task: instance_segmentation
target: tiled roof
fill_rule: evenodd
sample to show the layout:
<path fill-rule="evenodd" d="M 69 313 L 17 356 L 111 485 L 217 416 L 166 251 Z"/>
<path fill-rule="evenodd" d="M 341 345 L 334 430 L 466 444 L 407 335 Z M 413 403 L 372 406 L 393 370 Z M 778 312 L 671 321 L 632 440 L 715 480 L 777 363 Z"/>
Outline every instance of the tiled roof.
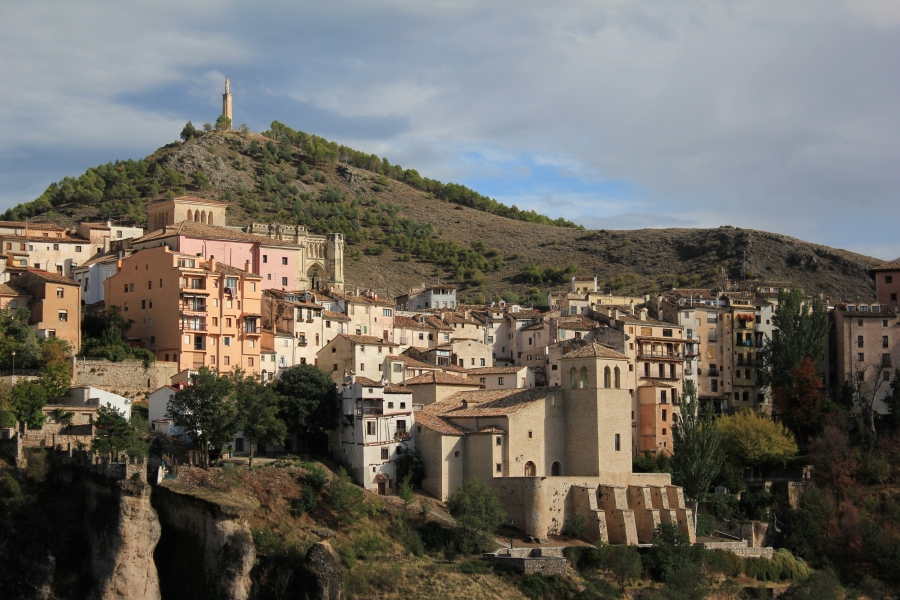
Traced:
<path fill-rule="evenodd" d="M 372 336 L 341 334 L 336 337 L 338 338 L 345 338 L 355 343 L 365 345 L 397 346 L 397 344 L 388 340 Z"/>
<path fill-rule="evenodd" d="M 32 226 L 36 229 L 49 230 L 53 230 L 57 231 L 67 229 L 64 227 L 49 223 L 39 223 L 31 222 L 27 225 Z M 26 222 L 4 221 L 0 221 L 0 227 L 17 228 L 26 229 Z"/>
<path fill-rule="evenodd" d="M 522 366 L 496 366 L 494 367 L 472 368 L 468 370 L 468 374 L 475 375 L 506 374 L 514 374 L 528 367 Z"/>
<path fill-rule="evenodd" d="M 463 435 L 467 433 L 468 429 L 443 420 L 437 416 L 429 414 L 423 411 L 418 411 L 415 416 L 415 421 L 416 425 L 420 425 L 437 432 L 447 435 Z"/>
<path fill-rule="evenodd" d="M 900 270 L 900 258 L 896 259 L 896 260 L 883 263 L 873 268 L 872 271 L 893 271 Z"/>
<path fill-rule="evenodd" d="M 878 311 L 872 311 L 871 308 L 866 311 L 859 310 L 859 305 L 853 305 L 858 307 L 853 311 L 848 310 L 848 306 L 845 304 L 841 304 L 835 307 L 845 316 L 853 318 L 891 318 L 896 317 L 896 313 L 889 307 L 885 305 L 875 305 L 880 307 Z"/>
<path fill-rule="evenodd" d="M 522 328 L 522 331 L 540 331 L 544 329 L 545 325 L 544 323 L 537 323 L 532 325 Z"/>
<path fill-rule="evenodd" d="M 384 393 L 389 394 L 411 394 L 411 390 L 403 386 L 394 384 L 389 384 L 384 387 Z"/>
<path fill-rule="evenodd" d="M 21 289 L 7 283 L 2 283 L 4 284 L 0 284 L 0 295 L 5 296 L 16 296 L 29 295 L 27 291 Z"/>
<path fill-rule="evenodd" d="M 333 299 L 342 299 L 361 304 L 367 304 L 388 307 L 394 307 L 394 303 L 392 300 L 384 299 L 377 299 L 342 291 L 336 290 L 332 290 L 327 293 Z"/>
<path fill-rule="evenodd" d="M 189 196 L 180 196 L 171 200 L 167 199 L 161 200 L 153 203 L 147 206 L 154 206 L 154 205 L 172 201 L 173 202 L 177 202 L 204 203 L 209 205 L 226 206 L 228 204 L 217 201 L 199 197 Z"/>
<path fill-rule="evenodd" d="M 425 406 L 422 412 L 446 418 L 463 417 L 481 417 L 504 416 L 518 412 L 532 403 L 547 398 L 561 390 L 547 387 L 539 388 L 495 390 L 476 390 L 459 392 L 444 400 Z"/>
<path fill-rule="evenodd" d="M 447 374 L 440 371 L 428 371 L 429 372 L 406 380 L 405 385 L 423 385 L 434 384 L 445 385 L 468 386 L 480 388 L 483 387 L 480 383 L 466 378 Z"/>
<path fill-rule="evenodd" d="M 216 264 L 215 272 L 224 275 L 236 275 L 251 278 L 262 279 L 261 275 L 259 275 L 225 264 L 218 262 Z M 199 266 L 208 270 L 209 266 L 209 262 L 203 260 Z"/>
<path fill-rule="evenodd" d="M 85 227 L 92 230 L 109 230 L 111 227 L 103 223 L 82 223 L 81 226 Z"/>
<path fill-rule="evenodd" d="M 81 268 L 89 266 L 94 264 L 103 263 L 114 262 L 118 260 L 118 252 L 112 252 L 111 253 L 103 254 L 95 256 L 80 264 L 77 268 Z"/>
<path fill-rule="evenodd" d="M 191 221 L 183 221 L 167 226 L 163 229 L 152 232 L 134 240 L 133 243 L 141 243 L 175 235 L 180 235 L 208 239 L 217 239 L 289 247 L 298 247 L 298 245 L 248 233 L 239 230 L 223 227 L 198 223 Z"/>
<path fill-rule="evenodd" d="M 21 276 L 34 275 L 48 282 L 79 286 L 78 282 L 63 276 L 43 270 L 33 269 L 29 269 L 27 273 Z"/>
<path fill-rule="evenodd" d="M 394 360 L 398 360 L 403 362 L 407 368 L 438 370 L 442 370 L 443 367 L 434 364 L 428 363 L 414 359 L 405 355 L 389 355 L 388 358 Z"/>
<path fill-rule="evenodd" d="M 599 323 L 589 318 L 582 316 L 576 316 L 574 317 L 560 317 L 557 322 L 557 328 L 573 331 L 590 331 L 601 326 Z"/>
<path fill-rule="evenodd" d="M 364 387 L 383 387 L 382 381 L 377 381 L 361 376 L 356 376 L 354 382 Z"/>
<path fill-rule="evenodd" d="M 590 281 L 590 282 L 594 281 L 595 277 L 589 276 L 575 276 L 574 279 L 576 281 Z"/>
<path fill-rule="evenodd" d="M 472 434 L 504 434 L 507 432 L 500 427 L 494 426 L 489 425 L 481 427 L 470 432 Z"/>
<path fill-rule="evenodd" d="M 342 313 L 325 310 L 323 310 L 323 318 L 329 320 L 333 320 L 341 322 L 349 322 L 352 320 L 347 316 Z"/>
<path fill-rule="evenodd" d="M 610 347 L 595 343 L 591 343 L 560 357 L 564 359 L 593 358 L 618 359 L 628 359 L 627 355 L 618 352 Z"/>
<path fill-rule="evenodd" d="M 652 380 L 637 386 L 640 388 L 654 387 L 659 388 L 666 388 L 673 389 L 675 386 L 672 384 L 668 384 L 664 382 Z"/>

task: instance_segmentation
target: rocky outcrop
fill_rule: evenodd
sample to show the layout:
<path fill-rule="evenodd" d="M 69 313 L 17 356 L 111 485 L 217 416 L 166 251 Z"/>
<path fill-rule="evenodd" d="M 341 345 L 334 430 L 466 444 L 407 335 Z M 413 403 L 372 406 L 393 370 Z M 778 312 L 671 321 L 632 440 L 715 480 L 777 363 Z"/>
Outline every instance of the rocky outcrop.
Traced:
<path fill-rule="evenodd" d="M 300 588 L 298 597 L 302 600 L 340 600 L 343 596 L 343 573 L 338 556 L 326 540 L 313 545 L 307 553 L 299 574 Z"/>
<path fill-rule="evenodd" d="M 156 513 L 151 504 L 151 486 L 137 478 L 120 481 L 101 481 L 99 476 L 86 480 L 87 535 L 91 551 L 91 573 L 95 582 L 93 597 L 102 600 L 125 598 L 160 599 L 159 579 L 154 559 L 154 551 L 160 538 L 161 529 Z"/>
<path fill-rule="evenodd" d="M 244 507 L 227 505 L 195 496 L 180 494 L 161 486 L 154 489 L 153 504 L 157 511 L 162 528 L 162 536 L 155 554 L 162 593 L 165 598 L 195 598 L 210 597 L 243 600 L 250 596 L 251 588 L 250 572 L 256 561 L 256 551 L 246 518 L 250 512 Z"/>

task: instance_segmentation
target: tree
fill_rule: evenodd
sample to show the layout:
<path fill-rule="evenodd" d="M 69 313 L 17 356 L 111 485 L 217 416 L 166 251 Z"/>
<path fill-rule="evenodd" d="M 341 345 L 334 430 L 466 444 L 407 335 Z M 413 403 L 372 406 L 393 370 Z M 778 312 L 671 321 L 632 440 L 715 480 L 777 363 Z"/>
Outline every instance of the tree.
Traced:
<path fill-rule="evenodd" d="M 653 545 L 648 555 L 650 566 L 654 573 L 660 580 L 665 581 L 691 560 L 691 544 L 687 535 L 683 533 L 677 524 L 667 523 L 662 523 L 656 529 L 653 536 Z"/>
<path fill-rule="evenodd" d="M 746 410 L 731 415 L 720 417 L 716 423 L 723 436 L 722 445 L 729 457 L 739 464 L 752 470 L 767 465 L 782 464 L 797 454 L 798 448 L 792 434 L 781 424 L 773 421 L 765 415 Z"/>
<path fill-rule="evenodd" d="M 207 133 L 208 133 L 212 131 L 212 125 L 209 123 L 204 123 L 202 127 L 204 132 Z"/>
<path fill-rule="evenodd" d="M 696 387 L 693 381 L 685 380 L 683 384 L 682 402 L 680 414 L 673 415 L 675 422 L 673 429 L 673 455 L 670 462 L 674 482 L 683 487 L 685 495 L 694 502 L 694 527 L 696 531 L 699 502 L 704 501 L 713 480 L 719 473 L 726 457 L 720 450 L 723 432 L 715 425 L 710 411 L 701 409 L 698 402 Z"/>
<path fill-rule="evenodd" d="M 900 366 L 894 372 L 891 380 L 890 389 L 884 398 L 884 402 L 891 417 L 892 424 L 895 429 L 900 429 Z"/>
<path fill-rule="evenodd" d="M 230 130 L 232 129 L 232 120 L 224 115 L 220 115 L 215 122 L 215 128 L 217 131 Z"/>
<path fill-rule="evenodd" d="M 172 420 L 174 425 L 183 429 L 185 433 L 196 441 L 200 449 L 202 466 L 209 468 L 209 446 L 222 447 L 233 439 L 240 425 L 234 393 L 234 382 L 231 375 L 220 375 L 206 367 L 201 367 L 197 373 L 191 374 L 190 384 L 174 394 L 169 403 L 166 416 Z"/>
<path fill-rule="evenodd" d="M 192 179 L 195 185 L 199 188 L 205 189 L 210 187 L 211 183 L 209 179 L 203 171 L 197 169 L 192 175 Z"/>
<path fill-rule="evenodd" d="M 596 549 L 599 555 L 599 568 L 605 572 L 615 583 L 619 589 L 620 593 L 624 598 L 629 586 L 640 579 L 643 573 L 643 567 L 641 557 L 636 548 L 632 546 L 622 545 L 611 546 L 602 542 L 597 542 Z"/>
<path fill-rule="evenodd" d="M 252 469 L 256 444 L 274 444 L 279 445 L 283 443 L 286 432 L 286 426 L 278 417 L 278 407 L 279 399 L 272 386 L 263 384 L 253 377 L 244 377 L 242 373 L 235 373 L 235 394 L 240 424 L 244 437 L 250 444 L 249 465 Z"/>
<path fill-rule="evenodd" d="M 798 438 L 805 439 L 810 433 L 817 418 L 822 397 L 821 390 L 823 386 L 823 380 L 816 376 L 816 365 L 810 357 L 803 357 L 799 366 L 791 369 L 791 376 L 792 386 L 787 388 L 779 386 L 773 388 L 773 397 L 776 413 L 780 416 L 787 427 L 791 429 Z"/>
<path fill-rule="evenodd" d="M 760 371 L 760 380 L 763 385 L 784 390 L 789 390 L 795 388 L 795 383 L 793 370 L 800 367 L 803 358 L 809 358 L 815 366 L 815 376 L 821 376 L 823 372 L 824 346 L 829 327 L 826 307 L 818 297 L 814 297 L 811 303 L 805 303 L 800 289 L 793 288 L 789 290 L 780 290 L 778 300 L 778 310 L 773 319 L 773 325 L 778 331 L 778 335 L 772 339 L 767 339 L 758 355 L 764 366 Z"/>
<path fill-rule="evenodd" d="M 848 380 L 852 387 L 853 393 L 853 405 L 859 415 L 867 422 L 870 432 L 875 436 L 876 432 L 874 416 L 875 412 L 874 406 L 878 398 L 880 389 L 884 382 L 883 373 L 886 367 L 883 363 L 873 365 L 867 364 L 857 367 L 853 373 L 848 375 Z M 870 368 L 874 371 L 874 386 L 868 383 L 866 375 Z"/>
<path fill-rule="evenodd" d="M 70 363 L 67 357 L 70 351 L 69 344 L 60 338 L 48 338 L 41 346 L 41 383 L 50 397 L 60 397 L 67 394 L 71 383 L 72 373 Z"/>
<path fill-rule="evenodd" d="M 140 436 L 133 426 L 125 419 L 124 414 L 114 407 L 101 406 L 98 408 L 96 429 L 97 437 L 93 440 L 92 448 L 98 452 L 113 454 L 124 452 L 132 456 L 146 456 L 150 447 Z"/>
<path fill-rule="evenodd" d="M 409 478 L 411 486 L 420 487 L 426 475 L 425 467 L 419 449 L 410 451 L 406 451 L 398 455 L 395 460 L 396 476 L 396 481 L 403 481 Z"/>
<path fill-rule="evenodd" d="M 197 134 L 197 130 L 189 120 L 182 130 L 180 134 L 180 138 L 185 142 L 186 142 L 194 138 Z"/>
<path fill-rule="evenodd" d="M 117 362 L 130 358 L 143 360 L 147 367 L 155 361 L 155 355 L 147 349 L 132 347 L 127 340 L 127 333 L 135 322 L 122 316 L 119 306 L 111 306 L 102 311 L 86 313 L 82 321 L 82 341 L 81 354 L 85 356 L 105 358 L 112 361 Z"/>
<path fill-rule="evenodd" d="M 12 406 L 17 420 L 24 423 L 30 428 L 40 428 L 47 419 L 41 410 L 47 404 L 47 391 L 43 386 L 33 381 L 19 380 L 12 389 Z"/>
<path fill-rule="evenodd" d="M 854 483 L 854 475 L 857 471 L 858 461 L 846 435 L 841 429 L 833 425 L 827 425 L 824 429 L 822 435 L 810 442 L 808 449 L 811 461 L 815 468 L 813 472 L 816 479 L 831 488 L 836 499 L 840 499 L 845 491 Z"/>
<path fill-rule="evenodd" d="M 280 397 L 280 416 L 287 426 L 288 430 L 298 435 L 322 433 L 337 427 L 340 410 L 336 397 L 334 382 L 328 375 L 312 365 L 298 365 L 283 371 L 274 388 Z"/>
<path fill-rule="evenodd" d="M 451 514 L 455 518 L 464 540 L 478 547 L 485 548 L 489 545 L 490 538 L 506 518 L 506 513 L 496 491 L 485 484 L 481 483 L 474 478 L 470 478 L 452 493 L 447 504 Z"/>

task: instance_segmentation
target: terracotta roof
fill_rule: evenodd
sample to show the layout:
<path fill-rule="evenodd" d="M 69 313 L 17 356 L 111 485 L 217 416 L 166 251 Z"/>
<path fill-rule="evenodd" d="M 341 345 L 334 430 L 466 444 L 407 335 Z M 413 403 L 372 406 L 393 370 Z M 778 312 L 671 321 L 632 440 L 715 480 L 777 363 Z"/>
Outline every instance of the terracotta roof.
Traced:
<path fill-rule="evenodd" d="M 38 229 L 59 231 L 60 230 L 65 230 L 66 228 L 61 226 L 49 223 L 40 223 L 30 222 L 27 226 Z M 26 222 L 4 221 L 0 221 L 0 227 L 9 227 L 26 229 Z"/>
<path fill-rule="evenodd" d="M 109 253 L 97 255 L 80 264 L 75 268 L 81 268 L 100 263 L 115 262 L 118 258 L 118 253 L 114 252 Z"/>
<path fill-rule="evenodd" d="M 523 328 L 520 330 L 525 331 L 539 331 L 544 329 L 545 325 L 544 323 L 538 323 Z"/>
<path fill-rule="evenodd" d="M 217 273 L 225 275 L 236 275 L 251 278 L 262 279 L 261 275 L 259 275 L 225 264 L 223 264 L 217 261 L 215 271 Z M 200 266 L 208 270 L 209 268 L 209 261 L 201 261 Z"/>
<path fill-rule="evenodd" d="M 454 329 L 433 315 L 422 315 L 424 319 L 425 323 L 420 323 L 418 318 L 403 316 L 394 316 L 394 327 L 414 329 L 437 329 L 443 331 L 451 331 Z"/>
<path fill-rule="evenodd" d="M 384 387 L 384 393 L 389 394 L 411 394 L 411 390 L 410 390 L 403 386 L 394 384 L 389 384 Z"/>
<path fill-rule="evenodd" d="M 528 367 L 524 366 L 496 366 L 494 367 L 472 368 L 468 370 L 468 373 L 474 375 L 506 374 L 514 374 Z"/>
<path fill-rule="evenodd" d="M 521 309 L 517 312 L 512 312 L 507 307 L 507 316 L 508 316 L 514 319 L 522 320 L 534 318 L 543 314 L 539 311 L 534 309 Z"/>
<path fill-rule="evenodd" d="M 168 199 L 157 201 L 147 206 L 154 206 L 154 205 L 172 201 L 173 202 L 177 202 L 181 201 L 183 202 L 202 203 L 221 206 L 226 206 L 228 204 L 217 201 L 199 197 L 187 196 L 180 196 L 170 200 Z"/>
<path fill-rule="evenodd" d="M 478 387 L 479 388 L 483 387 L 481 383 L 462 377 L 447 374 L 440 371 L 432 371 L 406 380 L 405 385 L 426 385 L 430 384 L 449 385 Z"/>
<path fill-rule="evenodd" d="M 575 317 L 560 317 L 557 322 L 557 328 L 573 331 L 590 331 L 601 326 L 600 324 L 592 319 L 581 316 L 577 316 Z"/>
<path fill-rule="evenodd" d="M 7 283 L 2 283 L 4 284 L 0 284 L 0 295 L 7 296 L 18 296 L 29 295 L 28 292 Z"/>
<path fill-rule="evenodd" d="M 354 382 L 364 387 L 383 387 L 384 385 L 381 381 L 377 381 L 361 376 L 356 376 Z"/>
<path fill-rule="evenodd" d="M 103 223 L 81 223 L 81 226 L 94 230 L 109 230 L 111 227 Z"/>
<path fill-rule="evenodd" d="M 134 240 L 133 243 L 141 243 L 175 235 L 180 235 L 199 238 L 228 240 L 298 248 L 297 244 L 275 240 L 267 237 L 250 234 L 239 230 L 223 227 L 198 223 L 191 221 L 183 221 L 168 225 L 163 229 L 154 231 Z"/>
<path fill-rule="evenodd" d="M 333 299 L 344 299 L 348 301 L 363 304 L 368 304 L 389 307 L 394 307 L 394 303 L 392 300 L 384 299 L 376 299 L 361 295 L 357 295 L 349 292 L 345 292 L 337 290 L 332 290 L 327 293 Z"/>
<path fill-rule="evenodd" d="M 444 400 L 425 406 L 419 414 L 424 412 L 445 418 L 464 417 L 480 417 L 503 416 L 516 413 L 533 403 L 542 400 L 560 392 L 558 388 L 541 387 L 539 388 L 495 390 L 476 390 L 459 392 Z"/>
<path fill-rule="evenodd" d="M 32 274 L 48 282 L 78 286 L 80 284 L 73 280 L 58 274 L 38 269 L 30 269 L 21 276 L 25 276 Z"/>
<path fill-rule="evenodd" d="M 342 313 L 325 310 L 323 310 L 323 318 L 329 320 L 333 320 L 341 322 L 349 322 L 352 320 L 347 316 Z"/>
<path fill-rule="evenodd" d="M 440 417 L 426 413 L 423 411 L 416 412 L 415 420 L 416 425 L 420 425 L 437 432 L 447 435 L 456 435 L 460 436 L 467 433 L 468 429 L 443 420 Z"/>
<path fill-rule="evenodd" d="M 443 367 L 434 364 L 428 363 L 411 358 L 405 355 L 389 355 L 388 358 L 394 360 L 398 360 L 403 362 L 407 368 L 427 369 L 434 370 L 443 370 Z"/>
<path fill-rule="evenodd" d="M 882 271 L 893 271 L 900 270 L 900 257 L 898 259 L 880 264 L 872 269 L 873 272 Z"/>
<path fill-rule="evenodd" d="M 618 359 L 628 359 L 627 355 L 618 352 L 610 347 L 595 343 L 591 343 L 560 357 L 564 359 L 593 358 Z"/>
<path fill-rule="evenodd" d="M 637 387 L 640 388 L 646 388 L 650 387 L 665 388 L 669 388 L 671 389 L 675 387 L 674 385 L 659 381 L 653 380 L 642 384 Z"/>
<path fill-rule="evenodd" d="M 341 334 L 336 337 L 338 338 L 345 338 L 355 343 L 365 345 L 397 346 L 398 344 L 384 339 L 372 336 Z"/>
<path fill-rule="evenodd" d="M 853 318 L 889 318 L 896 317 L 896 313 L 889 307 L 885 305 L 875 305 L 880 307 L 878 311 L 872 311 L 870 306 L 868 311 L 864 311 L 859 310 L 859 305 L 853 305 L 857 307 L 854 311 L 848 310 L 848 306 L 846 304 L 842 304 L 835 307 L 844 315 Z"/>

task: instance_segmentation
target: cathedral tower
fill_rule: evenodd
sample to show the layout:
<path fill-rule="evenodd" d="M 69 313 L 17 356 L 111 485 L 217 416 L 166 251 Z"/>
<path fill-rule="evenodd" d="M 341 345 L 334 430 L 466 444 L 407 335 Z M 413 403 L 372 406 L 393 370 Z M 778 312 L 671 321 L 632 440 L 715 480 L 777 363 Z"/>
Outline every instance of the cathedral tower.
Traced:
<path fill-rule="evenodd" d="M 225 92 L 223 95 L 223 107 L 222 112 L 223 116 L 228 118 L 232 123 L 229 127 L 229 129 L 233 129 L 232 102 L 232 95 L 230 91 L 230 82 L 228 77 L 226 77 L 225 88 Z"/>

